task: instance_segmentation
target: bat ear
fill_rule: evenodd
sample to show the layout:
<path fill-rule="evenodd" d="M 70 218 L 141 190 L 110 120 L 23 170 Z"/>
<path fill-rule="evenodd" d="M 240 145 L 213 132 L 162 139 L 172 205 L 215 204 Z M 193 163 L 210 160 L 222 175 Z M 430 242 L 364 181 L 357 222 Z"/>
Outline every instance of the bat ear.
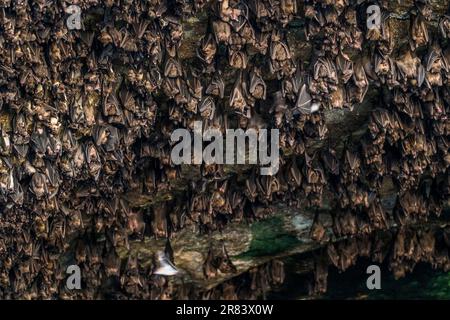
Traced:
<path fill-rule="evenodd" d="M 421 87 L 425 79 L 425 70 L 422 64 L 420 64 L 418 68 L 418 72 L 417 76 L 418 86 Z"/>

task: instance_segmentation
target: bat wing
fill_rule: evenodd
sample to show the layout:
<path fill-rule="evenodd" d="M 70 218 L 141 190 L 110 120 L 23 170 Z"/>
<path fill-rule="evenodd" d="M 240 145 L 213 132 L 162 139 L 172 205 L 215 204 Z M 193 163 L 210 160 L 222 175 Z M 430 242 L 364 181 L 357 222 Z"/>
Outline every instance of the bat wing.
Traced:
<path fill-rule="evenodd" d="M 306 84 L 303 84 L 300 90 L 300 91 L 296 104 L 295 109 L 297 109 L 300 113 L 307 114 L 311 113 L 312 99 L 311 95 L 307 92 Z"/>

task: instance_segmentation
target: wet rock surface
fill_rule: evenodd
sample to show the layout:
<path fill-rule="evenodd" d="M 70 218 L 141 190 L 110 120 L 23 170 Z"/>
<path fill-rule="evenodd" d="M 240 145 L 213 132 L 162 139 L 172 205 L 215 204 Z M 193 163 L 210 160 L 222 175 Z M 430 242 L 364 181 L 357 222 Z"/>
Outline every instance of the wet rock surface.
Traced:
<path fill-rule="evenodd" d="M 436 224 L 437 219 L 445 220 L 450 190 L 449 164 L 450 52 L 450 21 L 447 1 L 291 1 L 209 1 L 193 0 L 159 1 L 76 1 L 81 13 L 81 28 L 69 28 L 70 3 L 63 1 L 0 2 L 0 297 L 6 299 L 88 299 L 261 298 L 284 281 L 283 258 L 318 249 L 323 254 L 311 264 L 315 277 L 309 285 L 309 294 L 324 293 L 329 262 L 342 270 L 354 263 L 358 252 L 352 239 L 365 239 L 381 232 L 391 235 L 387 245 L 395 248 L 390 262 L 394 273 L 399 276 L 411 271 L 419 258 L 441 269 L 448 269 L 448 229 L 432 234 L 408 232 L 411 225 Z M 280 133 L 280 170 L 273 176 L 263 176 L 256 165 L 174 165 L 171 161 L 171 134 L 177 127 L 192 130 L 194 121 L 202 121 L 205 129 L 278 129 Z M 81 266 L 82 290 L 66 289 L 66 267 L 73 264 Z M 383 13 L 380 26 L 368 30 L 366 8 L 375 2 Z M 397 248 L 408 241 L 412 254 Z M 370 255 L 381 261 L 385 255 L 375 250 Z"/>

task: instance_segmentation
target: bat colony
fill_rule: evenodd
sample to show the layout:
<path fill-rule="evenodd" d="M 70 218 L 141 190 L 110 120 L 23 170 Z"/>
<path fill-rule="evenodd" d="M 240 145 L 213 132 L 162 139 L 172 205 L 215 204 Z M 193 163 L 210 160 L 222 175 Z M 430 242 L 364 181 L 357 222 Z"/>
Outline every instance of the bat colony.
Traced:
<path fill-rule="evenodd" d="M 449 230 L 413 231 L 407 225 L 439 217 L 448 204 L 450 189 L 449 121 L 450 103 L 450 12 L 445 1 L 414 0 L 400 15 L 396 1 L 314 0 L 80 0 L 75 3 L 80 9 L 81 25 L 69 31 L 66 23 L 68 2 L 57 0 L 16 1 L 0 0 L 0 299 L 167 299 L 184 298 L 229 299 L 266 297 L 267 292 L 284 282 L 283 262 L 274 260 L 207 290 L 197 292 L 171 282 L 180 272 L 169 241 L 181 230 L 192 225 L 204 236 L 233 222 L 250 223 L 273 215 L 273 205 L 279 203 L 317 211 L 310 237 L 324 246 L 315 256 L 315 269 L 310 293 L 325 292 L 329 264 L 345 271 L 361 255 L 380 261 L 388 259 L 395 276 L 402 276 L 421 260 L 449 271 Z M 179 128 L 193 134 L 196 122 L 201 122 L 203 131 L 215 129 L 225 137 L 227 129 L 278 130 L 279 158 L 275 175 L 264 175 L 259 164 L 229 170 L 221 163 L 191 164 L 188 169 L 198 174 L 184 175 L 182 166 L 171 161 L 172 133 Z M 237 270 L 225 246 L 211 247 L 202 254 L 204 279 L 212 279 L 218 274 L 232 274 Z M 150 237 L 166 240 L 165 250 L 155 255 L 153 261 L 142 261 L 134 254 L 121 255 L 134 242 Z M 81 266 L 82 290 L 68 290 L 65 286 L 66 266 L 73 264 Z M 367 29 L 367 6 L 375 4 L 381 9 L 380 25 Z M 392 212 L 383 207 L 382 187 L 391 180 L 395 202 Z M 322 222 L 325 214 L 332 215 L 334 236 L 349 239 L 333 245 Z M 349 115 L 350 121 L 336 126 L 329 119 L 338 114 Z M 389 221 L 395 221 L 399 229 L 388 231 Z M 131 200 L 139 197 L 150 200 L 143 204 Z M 332 211 L 323 211 L 325 201 Z M 362 121 L 357 127 L 350 119 Z"/>

